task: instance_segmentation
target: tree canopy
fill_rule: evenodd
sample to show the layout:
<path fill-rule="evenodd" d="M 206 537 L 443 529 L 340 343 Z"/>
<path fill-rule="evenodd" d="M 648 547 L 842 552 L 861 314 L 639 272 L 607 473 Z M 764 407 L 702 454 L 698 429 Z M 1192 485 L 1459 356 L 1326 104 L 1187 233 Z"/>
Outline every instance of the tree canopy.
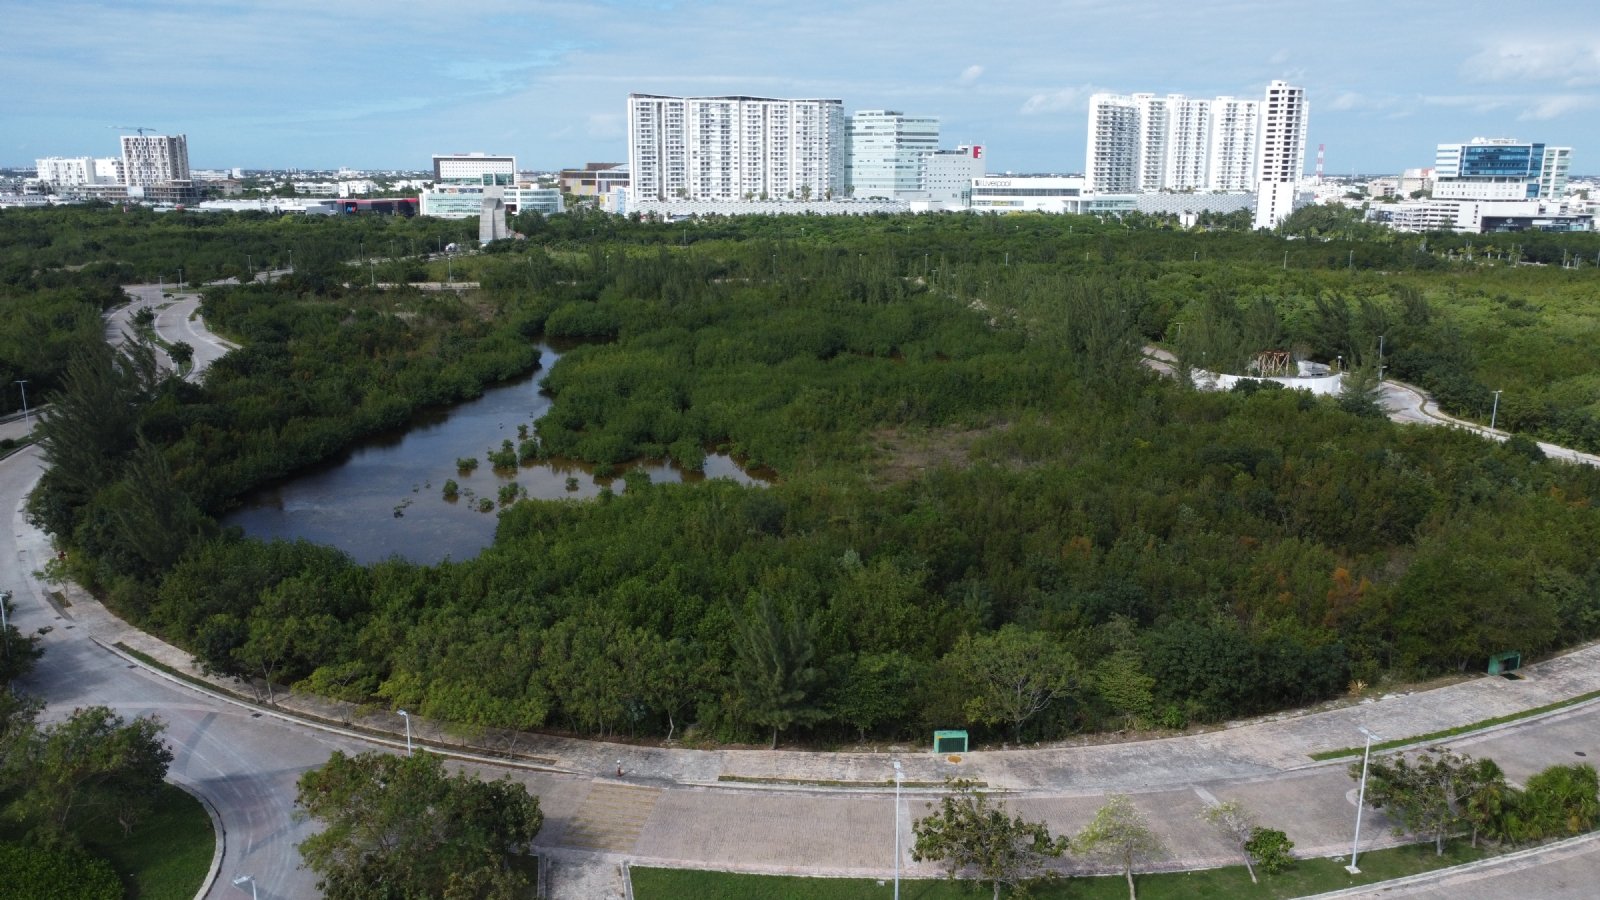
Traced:
<path fill-rule="evenodd" d="M 486 782 L 465 773 L 447 774 L 440 756 L 423 751 L 405 757 L 369 751 L 351 757 L 337 750 L 323 767 L 308 772 L 299 780 L 296 807 L 324 828 L 298 846 L 307 866 L 319 875 L 318 888 L 329 898 L 416 900 L 423 898 L 519 898 L 527 888 L 527 878 L 513 863 L 538 833 L 544 820 L 537 799 L 509 778 Z"/>

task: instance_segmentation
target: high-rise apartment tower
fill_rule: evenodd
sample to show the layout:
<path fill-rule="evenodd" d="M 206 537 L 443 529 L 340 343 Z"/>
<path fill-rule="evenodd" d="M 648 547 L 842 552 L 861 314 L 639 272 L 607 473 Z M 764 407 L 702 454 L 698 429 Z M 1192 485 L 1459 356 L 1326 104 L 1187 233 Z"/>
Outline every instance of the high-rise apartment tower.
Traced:
<path fill-rule="evenodd" d="M 628 100 L 630 196 L 644 201 L 778 199 L 818 199 L 843 193 L 845 187 L 846 147 L 842 101 L 835 99 L 779 99 L 740 96 L 686 97 L 630 94 Z"/>
<path fill-rule="evenodd" d="M 1123 193 L 1169 191 L 1204 191 L 1247 192 L 1255 188 L 1258 102 L 1224 97 L 1208 100 L 1173 94 L 1138 93 L 1130 95 L 1096 94 L 1090 100 L 1085 177 L 1088 191 L 1102 193 Z"/>
<path fill-rule="evenodd" d="M 187 148 L 186 135 L 124 135 L 121 139 L 124 184 L 130 187 L 152 187 L 176 181 L 187 181 L 191 178 Z"/>
<path fill-rule="evenodd" d="M 1281 80 L 1269 83 L 1262 106 L 1262 121 L 1259 156 L 1259 179 L 1254 226 L 1258 229 L 1275 228 L 1292 213 L 1297 186 L 1304 169 L 1308 120 L 1308 109 L 1303 88 L 1292 86 Z"/>

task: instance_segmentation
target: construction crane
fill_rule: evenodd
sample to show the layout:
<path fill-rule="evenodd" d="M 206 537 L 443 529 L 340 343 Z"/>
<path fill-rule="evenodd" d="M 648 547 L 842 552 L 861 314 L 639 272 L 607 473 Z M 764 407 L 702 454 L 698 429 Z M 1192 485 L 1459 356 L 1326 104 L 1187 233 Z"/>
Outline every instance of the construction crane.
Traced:
<path fill-rule="evenodd" d="M 147 132 L 157 132 L 159 129 L 153 127 L 141 126 L 112 125 L 106 127 L 124 131 L 131 130 L 136 131 L 141 138 Z"/>

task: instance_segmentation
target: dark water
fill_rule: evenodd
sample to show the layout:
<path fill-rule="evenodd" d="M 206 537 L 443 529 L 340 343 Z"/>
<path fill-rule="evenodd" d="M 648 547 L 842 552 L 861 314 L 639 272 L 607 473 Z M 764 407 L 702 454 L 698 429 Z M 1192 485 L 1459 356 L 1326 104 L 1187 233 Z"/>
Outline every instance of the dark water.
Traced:
<path fill-rule="evenodd" d="M 406 432 L 368 441 L 341 459 L 244 498 L 243 505 L 222 520 L 259 539 L 303 539 L 340 548 L 361 564 L 397 556 L 421 564 L 471 558 L 492 542 L 498 515 L 479 511 L 480 498 L 498 502 L 500 487 L 514 480 L 532 498 L 591 498 L 605 486 L 622 493 L 623 479 L 596 481 L 586 465 L 545 462 L 520 466 L 515 472 L 495 473 L 486 456 L 506 439 L 518 444 L 518 424 L 530 426 L 549 409 L 550 400 L 538 392 L 538 382 L 559 356 L 550 347 L 541 345 L 541 369 L 528 377 L 486 390 L 480 398 L 422 418 Z M 707 455 L 704 474 L 686 473 L 661 463 L 618 467 L 619 471 L 643 468 L 657 483 L 727 477 L 748 484 L 762 483 L 743 472 L 727 455 Z M 457 472 L 456 459 L 476 456 L 480 467 L 465 476 Z M 449 478 L 459 483 L 460 498 L 452 502 L 442 498 L 442 488 Z M 575 489 L 569 489 L 568 478 L 576 479 Z"/>

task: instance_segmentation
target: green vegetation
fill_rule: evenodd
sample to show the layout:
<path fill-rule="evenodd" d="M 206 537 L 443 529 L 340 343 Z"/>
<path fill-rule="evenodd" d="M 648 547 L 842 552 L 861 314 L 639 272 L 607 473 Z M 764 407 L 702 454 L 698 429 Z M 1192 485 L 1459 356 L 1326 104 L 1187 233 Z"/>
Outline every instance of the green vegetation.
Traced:
<path fill-rule="evenodd" d="M 162 781 L 172 754 L 159 739 L 161 724 L 149 717 L 126 722 L 103 707 L 76 710 L 64 721 L 50 726 L 36 723 L 40 704 L 4 689 L 0 694 L 0 807 L 5 811 L 0 833 L 0 858 L 20 863 L 6 867 L 7 883 L 17 895 L 72 898 L 123 897 L 162 900 L 193 897 L 209 867 L 215 844 L 210 819 L 199 802 L 183 791 Z"/>
<path fill-rule="evenodd" d="M 1527 843 L 1552 838 L 1563 838 L 1593 830 L 1600 821 L 1600 778 L 1589 763 L 1551 767 L 1529 778 L 1522 790 L 1508 784 L 1498 765 L 1489 759 L 1476 760 L 1443 748 L 1430 748 L 1416 754 L 1371 760 L 1367 797 L 1373 808 L 1386 809 L 1397 824 L 1397 832 L 1432 841 L 1438 855 L 1444 855 L 1447 837 L 1470 829 L 1474 848 L 1481 836 L 1502 844 Z M 1351 764 L 1351 778 L 1360 779 L 1361 764 Z"/>
<path fill-rule="evenodd" d="M 406 281 L 424 272 L 419 256 L 467 235 L 468 225 L 446 220 L 367 216 L 336 220 L 321 216 L 225 215 L 178 211 L 159 214 L 147 209 L 91 205 L 40 210 L 0 210 L 0 415 L 21 408 L 21 391 L 12 386 L 15 379 L 27 380 L 31 406 L 59 388 L 72 353 L 102 340 L 101 313 L 128 300 L 120 285 L 131 283 L 176 282 L 180 268 L 189 283 L 247 277 L 247 272 L 294 264 L 297 273 L 281 283 L 319 292 L 352 278 L 343 263 L 365 253 L 387 259 L 376 268 L 378 281 Z"/>
<path fill-rule="evenodd" d="M 110 820 L 90 825 L 84 832 L 85 846 L 110 862 L 128 886 L 127 896 L 141 900 L 184 900 L 194 897 L 210 867 L 216 839 L 210 818 L 199 800 L 176 786 L 163 783 L 154 801 L 149 816 L 128 834 Z"/>
<path fill-rule="evenodd" d="M 993 898 L 999 900 L 1003 886 L 1018 888 L 1033 883 L 1045 873 L 1048 860 L 1063 856 L 1069 847 L 1066 837 L 1052 836 L 1044 822 L 1027 822 L 1020 816 L 1009 816 L 1003 803 L 990 804 L 987 795 L 975 790 L 970 782 L 956 781 L 941 799 L 937 810 L 914 821 L 915 841 L 911 852 L 913 860 L 942 862 L 950 879 L 966 874 L 991 883 Z"/>
<path fill-rule="evenodd" d="M 1264 877 L 1254 885 L 1243 866 L 1189 872 L 1144 874 L 1138 879 L 1141 900 L 1231 900 L 1235 898 L 1295 898 L 1358 885 L 1366 885 L 1473 861 L 1486 855 L 1463 844 L 1452 844 L 1443 858 L 1435 857 L 1432 848 L 1412 846 L 1364 853 L 1361 857 L 1362 875 L 1352 877 L 1342 869 L 1347 860 L 1305 859 L 1282 874 Z M 635 867 L 631 869 L 635 897 L 641 900 L 881 900 L 892 895 L 890 884 L 873 879 L 843 879 L 748 875 L 707 871 Z M 1074 877 L 1039 882 L 1029 887 L 1029 896 L 1038 900 L 1123 900 L 1128 892 L 1122 877 Z M 971 883 L 906 879 L 901 884 L 902 900 L 971 900 L 975 893 Z"/>
<path fill-rule="evenodd" d="M 1316 702 L 1362 682 L 1476 668 L 1489 653 L 1516 647 L 1530 658 L 1600 635 L 1600 474 L 1443 429 L 1399 428 L 1372 416 L 1364 392 L 1324 400 L 1281 389 L 1199 394 L 1139 366 L 1139 346 L 1165 339 L 1186 365 L 1240 363 L 1267 346 L 1373 369 L 1381 334 L 1389 373 L 1420 379 L 1469 412 L 1485 377 L 1451 298 L 1501 278 L 1581 293 L 1593 272 L 1458 261 L 1461 238 L 1371 235 L 1335 221 L 1307 225 L 1307 239 L 1169 230 L 1163 221 L 1033 217 L 805 218 L 655 224 L 581 216 L 518 220 L 527 237 L 456 262 L 485 289 L 460 298 L 302 280 L 206 292 L 206 319 L 245 344 L 192 386 L 159 377 L 145 349 L 82 351 L 66 369 L 41 441 L 52 464 L 31 509 L 70 549 L 71 570 L 123 614 L 189 648 L 209 668 L 473 726 L 668 737 L 693 724 L 695 740 L 835 742 L 967 725 L 979 740 L 1036 742 L 1094 729 L 1183 726 Z M 612 477 L 643 456 L 698 467 L 713 448 L 773 474 L 774 486 L 630 484 L 588 502 L 518 500 L 501 511 L 496 543 L 476 559 L 424 568 L 393 561 L 361 568 L 326 547 L 252 541 L 217 530 L 212 519 L 241 493 L 531 366 L 537 337 L 579 341 L 544 378 L 554 405 L 527 436 L 490 451 L 491 464 L 565 456 Z M 1594 236 L 1528 236 L 1523 261 L 1585 251 Z M 1580 324 L 1533 314 L 1526 331 L 1553 347 Z M 1019 666 L 1033 674 L 1019 693 L 999 689 Z"/>
<path fill-rule="evenodd" d="M 295 805 L 325 827 L 298 845 L 307 867 L 319 874 L 318 888 L 327 898 L 382 900 L 421 897 L 474 897 L 489 900 L 512 900 L 530 893 L 525 868 L 514 864 L 543 826 L 538 800 L 508 777 L 487 783 L 470 774 L 446 774 L 441 757 L 426 751 L 402 757 L 373 751 L 350 756 L 336 750 L 326 765 L 301 776 Z"/>

